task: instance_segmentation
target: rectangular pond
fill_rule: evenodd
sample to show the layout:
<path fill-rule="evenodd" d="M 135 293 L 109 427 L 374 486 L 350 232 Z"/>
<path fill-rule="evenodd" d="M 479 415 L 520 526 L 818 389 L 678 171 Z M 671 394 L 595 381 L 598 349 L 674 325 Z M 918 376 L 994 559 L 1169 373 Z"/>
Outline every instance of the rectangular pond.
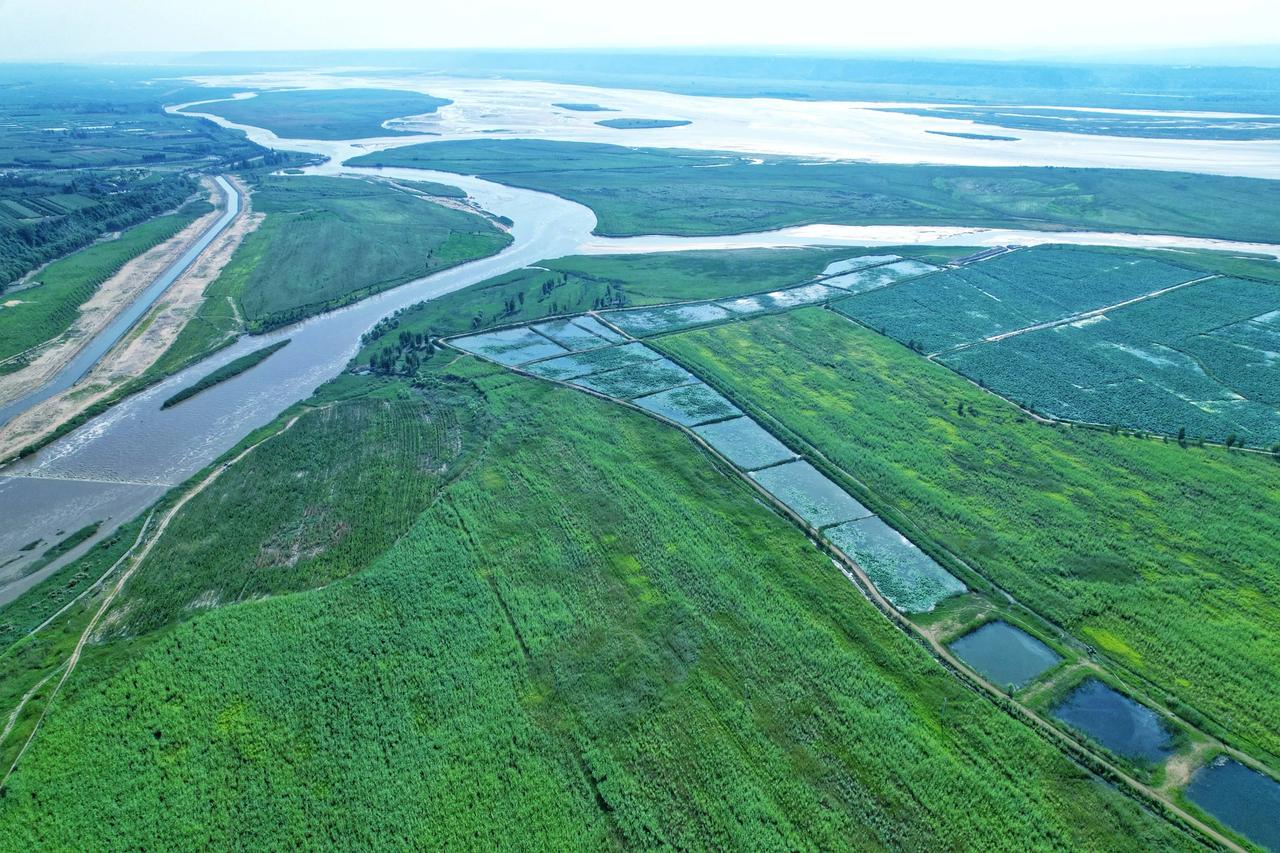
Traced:
<path fill-rule="evenodd" d="M 554 320 L 536 324 L 531 327 L 534 331 L 550 339 L 571 351 L 579 351 L 593 349 L 609 345 L 613 341 L 609 341 L 569 320 Z"/>
<path fill-rule="evenodd" d="M 452 345 L 464 351 L 484 357 L 508 366 L 513 366 L 537 359 L 563 354 L 568 350 L 526 327 L 521 327 L 452 339 Z"/>
<path fill-rule="evenodd" d="M 769 311 L 777 311 L 824 302 L 843 294 L 843 292 L 820 284 L 809 284 L 797 287 L 723 301 L 717 304 L 738 314 L 744 315 Z"/>
<path fill-rule="evenodd" d="M 1162 720 L 1155 712 L 1113 689 L 1096 678 L 1088 678 L 1068 694 L 1051 712 L 1057 719 L 1087 735 L 1114 753 L 1138 762 L 1155 764 L 1164 760 L 1172 751 L 1172 737 Z"/>
<path fill-rule="evenodd" d="M 822 275 L 832 275 L 865 269 L 871 267 L 900 260 L 901 256 L 890 254 L 883 255 L 864 255 L 833 262 L 824 269 Z"/>
<path fill-rule="evenodd" d="M 796 457 L 793 452 L 750 418 L 742 417 L 736 419 L 695 427 L 695 431 L 714 448 L 740 468 L 748 471 L 776 464 Z"/>
<path fill-rule="evenodd" d="M 625 343 L 626 338 L 594 317 L 587 315 L 582 315 L 572 318 L 572 322 L 579 327 L 611 343 Z"/>
<path fill-rule="evenodd" d="M 614 310 L 600 314 L 610 323 L 629 334 L 640 337 L 683 329 L 714 322 L 732 316 L 730 312 L 710 302 L 647 308 Z"/>
<path fill-rule="evenodd" d="M 936 271 L 937 267 L 923 262 L 912 260 L 903 260 L 890 264 L 852 272 L 824 280 L 823 284 L 851 293 L 860 293 L 886 286 L 902 279 Z"/>
<path fill-rule="evenodd" d="M 1003 621 L 997 620 L 985 624 L 951 643 L 949 647 L 959 658 L 997 686 L 1019 689 L 1029 683 L 1059 662 L 1061 657 L 1044 643 L 1021 630 Z"/>
<path fill-rule="evenodd" d="M 1224 756 L 1218 758 L 1196 773 L 1184 791 L 1186 798 L 1227 826 L 1264 848 L 1280 853 L 1280 782 Z"/>
<path fill-rule="evenodd" d="M 693 384 L 699 380 L 679 366 L 665 359 L 654 361 L 646 361 L 613 370 L 591 374 L 573 379 L 572 383 L 616 398 L 629 399 L 648 395 L 678 386 Z"/>
<path fill-rule="evenodd" d="M 704 384 L 699 383 L 675 388 L 635 399 L 634 404 L 686 426 L 690 426 L 742 415 L 740 411 L 722 396 Z"/>
<path fill-rule="evenodd" d="M 865 507 L 805 461 L 797 461 L 755 472 L 750 475 L 762 486 L 815 528 L 872 515 Z"/>
<path fill-rule="evenodd" d="M 661 358 L 660 354 L 638 342 L 623 345 L 553 358 L 524 365 L 524 369 L 539 376 L 550 379 L 565 380 L 648 361 L 655 361 Z"/>
<path fill-rule="evenodd" d="M 877 517 L 872 516 L 843 524 L 825 531 L 825 535 L 839 548 L 859 564 L 880 592 L 898 609 L 905 612 L 923 612 L 931 610 L 943 599 L 965 591 L 966 586 L 901 534 Z"/>

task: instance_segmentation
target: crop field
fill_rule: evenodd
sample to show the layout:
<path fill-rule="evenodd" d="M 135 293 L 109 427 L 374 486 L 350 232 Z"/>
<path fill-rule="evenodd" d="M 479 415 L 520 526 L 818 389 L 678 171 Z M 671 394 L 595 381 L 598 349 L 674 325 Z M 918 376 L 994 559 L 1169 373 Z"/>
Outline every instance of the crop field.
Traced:
<path fill-rule="evenodd" d="M 851 520 L 871 516 L 871 512 L 805 461 L 800 460 L 750 473 L 753 479 L 812 526 L 819 528 Z"/>
<path fill-rule="evenodd" d="M 1047 246 L 1005 254 L 989 260 L 859 294 L 839 304 L 836 309 L 882 333 L 927 352 L 937 352 L 1037 324 L 1064 319 L 1078 313 L 1099 309 L 1201 277 L 1193 271 L 1154 259 L 1100 250 Z"/>
<path fill-rule="evenodd" d="M 753 158 L 741 153 L 644 148 L 537 140 L 484 140 L 431 142 L 363 155 L 350 161 L 354 165 L 410 166 L 473 175 L 558 195 L 589 206 L 598 216 L 597 232 L 605 236 L 735 234 L 809 224 L 901 224 L 1103 230 L 1187 235 L 1270 242 L 1280 230 L 1280 190 L 1275 181 L 1168 172 L 1109 169 L 938 166 L 837 162 L 817 164 L 798 158 L 764 156 Z"/>
<path fill-rule="evenodd" d="M 633 400 L 636 405 L 665 417 L 682 425 L 689 426 L 740 416 L 741 412 L 721 396 L 702 383 L 675 388 Z"/>
<path fill-rule="evenodd" d="M 682 385 L 689 385 L 697 382 L 696 378 L 678 365 L 664 358 L 642 361 L 625 367 L 578 377 L 570 380 L 573 384 L 610 396 L 625 399 L 645 396 Z"/>
<path fill-rule="evenodd" d="M 1268 448 L 1280 441 L 1280 284 L 1217 277 L 1083 321 L 1039 330 L 943 355 L 940 361 L 987 387 L 1038 412 L 1055 417 L 1221 442 L 1232 436 L 1239 443 Z"/>
<path fill-rule="evenodd" d="M 1168 705 L 1195 725 L 1214 725 L 1255 754 L 1280 756 L 1280 741 L 1272 722 L 1280 717 L 1280 666 L 1268 650 L 1280 646 L 1280 595 L 1272 595 L 1280 568 L 1274 543 L 1280 540 L 1280 467 L 1268 457 L 1038 423 L 943 367 L 829 311 L 807 308 L 658 338 L 652 346 L 681 360 L 748 414 L 775 425 L 793 447 L 811 446 L 868 488 L 878 515 L 914 522 L 931 539 L 1118 665 L 1155 684 Z"/>
<path fill-rule="evenodd" d="M 637 341 L 619 346 L 568 355 L 527 364 L 522 368 L 546 379 L 569 379 L 637 364 L 661 359 L 661 355 Z"/>
<path fill-rule="evenodd" d="M 0 359 L 7 358 L 56 337 L 66 331 L 74 321 L 81 307 L 102 284 L 130 260 L 173 236 L 211 208 L 207 202 L 193 202 L 175 213 L 155 218 L 124 231 L 117 239 L 96 243 L 47 266 L 34 277 L 35 286 L 22 290 L 5 292 L 0 299 Z"/>
<path fill-rule="evenodd" d="M 285 559 L 317 500 L 291 499 L 298 469 L 316 475 L 372 438 L 341 421 L 299 443 L 290 430 L 235 480 L 245 512 L 222 515 L 232 491 L 202 495 L 180 514 L 162 541 L 201 542 L 200 548 L 168 544 L 139 571 L 152 579 L 83 661 L 0 800 L 0 849 L 146 847 L 496 847 L 516 836 L 538 847 L 837 848 L 856 838 L 870 846 L 963 848 L 979 837 L 987 849 L 1191 849 L 1194 842 L 1072 763 L 1001 709 L 965 688 L 881 616 L 792 525 L 760 505 L 749 486 L 715 470 L 683 435 L 635 412 L 464 358 L 419 391 L 348 378 L 346 392 L 374 386 L 402 399 L 383 421 L 405 448 L 448 447 L 423 439 L 447 412 L 472 412 L 484 429 L 461 429 L 466 464 L 432 503 L 415 465 L 378 467 L 397 487 L 357 490 L 368 498 L 351 523 L 382 526 L 379 507 L 414 494 L 416 521 L 401 509 L 366 561 L 306 572 L 329 557 L 256 561 L 260 551 Z M 370 466 L 365 459 L 327 482 L 344 495 Z M 368 417 L 384 418 L 374 401 L 353 404 Z M 146 603 L 152 594 L 173 602 L 162 614 Z M 158 588 L 161 578 L 180 584 L 180 595 Z"/>
<path fill-rule="evenodd" d="M 392 136 L 398 128 L 384 129 L 381 122 L 395 118 L 434 113 L 439 107 L 449 105 L 452 101 L 412 92 L 377 89 L 339 89 L 314 91 L 266 91 L 248 99 L 207 104 L 198 107 L 197 111 L 217 115 L 237 123 L 267 128 L 282 138 L 293 138 L 334 140 Z"/>
<path fill-rule="evenodd" d="M 898 609 L 908 613 L 931 611 L 941 600 L 965 591 L 965 585 L 944 569 L 901 534 L 875 516 L 844 523 L 826 530 L 825 534 L 841 550 L 855 559 L 885 597 Z"/>

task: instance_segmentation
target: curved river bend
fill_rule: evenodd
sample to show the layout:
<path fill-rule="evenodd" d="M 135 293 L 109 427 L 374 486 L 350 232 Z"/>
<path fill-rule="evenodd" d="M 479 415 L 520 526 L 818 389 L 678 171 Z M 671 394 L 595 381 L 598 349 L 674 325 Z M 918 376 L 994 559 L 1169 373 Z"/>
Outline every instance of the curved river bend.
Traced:
<path fill-rule="evenodd" d="M 304 171 L 311 174 L 355 174 L 437 181 L 461 187 L 486 210 L 513 220 L 513 243 L 496 255 L 424 277 L 349 306 L 261 336 L 247 337 L 146 391 L 137 394 L 29 458 L 0 469 L 0 504 L 7 519 L 0 536 L 0 604 L 11 600 L 144 509 L 171 486 L 184 480 L 340 372 L 356 352 L 361 335 L 389 313 L 534 263 L 579 252 L 652 252 L 692 249 L 800 245 L 880 245 L 922 243 L 975 246 L 1024 242 L 1073 242 L 1156 247 L 1201 247 L 1208 241 L 1171 237 L 1053 233 L 934 227 L 842 227 L 820 226 L 722 238 L 643 237 L 616 241 L 591 236 L 597 220 L 589 208 L 552 195 L 510 187 L 473 177 L 413 169 L 355 169 L 342 167 L 343 160 L 372 149 L 425 141 L 416 136 L 361 143 L 278 139 L 268 131 L 210 118 L 246 132 L 256 143 L 329 156 L 330 162 Z M 159 408 L 163 399 L 219 366 L 284 337 L 293 341 L 260 365 L 165 411 Z M 40 537 L 44 547 L 96 520 L 106 521 L 93 539 L 27 578 L 17 576 L 42 548 L 25 555 L 18 549 Z M 1213 247 L 1280 255 L 1280 246 L 1216 243 Z"/>

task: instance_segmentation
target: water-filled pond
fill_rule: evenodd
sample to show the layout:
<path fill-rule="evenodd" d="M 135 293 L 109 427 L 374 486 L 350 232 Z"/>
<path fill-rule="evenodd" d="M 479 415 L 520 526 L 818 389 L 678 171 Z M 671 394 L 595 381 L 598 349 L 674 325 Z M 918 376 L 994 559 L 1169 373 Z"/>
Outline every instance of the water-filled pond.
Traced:
<path fill-rule="evenodd" d="M 993 621 L 985 624 L 950 644 L 950 649 L 962 660 L 990 681 L 1000 687 L 1012 686 L 1015 690 L 1021 688 L 1058 663 L 1060 656 L 1044 643 L 1021 630 L 1003 621 Z"/>
<path fill-rule="evenodd" d="M 1155 712 L 1094 678 L 1089 678 L 1083 682 L 1052 710 L 1053 716 L 1070 726 L 1084 733 L 1114 753 L 1137 761 L 1155 763 L 1167 757 L 1172 750 L 1172 739 L 1169 731 Z"/>
<path fill-rule="evenodd" d="M 1220 757 L 1198 772 L 1184 791 L 1187 798 L 1223 823 L 1261 846 L 1274 851 L 1280 851 L 1280 783 L 1231 759 Z"/>

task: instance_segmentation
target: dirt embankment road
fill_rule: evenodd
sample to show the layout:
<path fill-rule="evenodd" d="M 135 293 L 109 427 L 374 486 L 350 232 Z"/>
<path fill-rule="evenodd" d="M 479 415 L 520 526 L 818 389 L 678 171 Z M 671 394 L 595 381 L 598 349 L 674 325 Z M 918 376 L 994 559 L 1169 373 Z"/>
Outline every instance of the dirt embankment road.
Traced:
<path fill-rule="evenodd" d="M 169 348 L 203 301 L 206 288 L 218 277 L 244 239 L 261 224 L 264 215 L 252 213 L 249 192 L 242 183 L 230 177 L 243 198 L 240 214 L 179 277 L 129 335 L 116 344 L 79 383 L 64 392 L 32 407 L 0 428 L 0 458 L 7 458 L 94 404 L 119 390 L 123 384 L 145 372 Z M 133 260 L 101 287 L 82 311 L 66 341 L 53 345 L 25 369 L 0 378 L 0 402 L 17 398 L 48 381 L 89 340 L 190 247 L 221 213 L 216 211 L 192 223 L 179 234 Z"/>

